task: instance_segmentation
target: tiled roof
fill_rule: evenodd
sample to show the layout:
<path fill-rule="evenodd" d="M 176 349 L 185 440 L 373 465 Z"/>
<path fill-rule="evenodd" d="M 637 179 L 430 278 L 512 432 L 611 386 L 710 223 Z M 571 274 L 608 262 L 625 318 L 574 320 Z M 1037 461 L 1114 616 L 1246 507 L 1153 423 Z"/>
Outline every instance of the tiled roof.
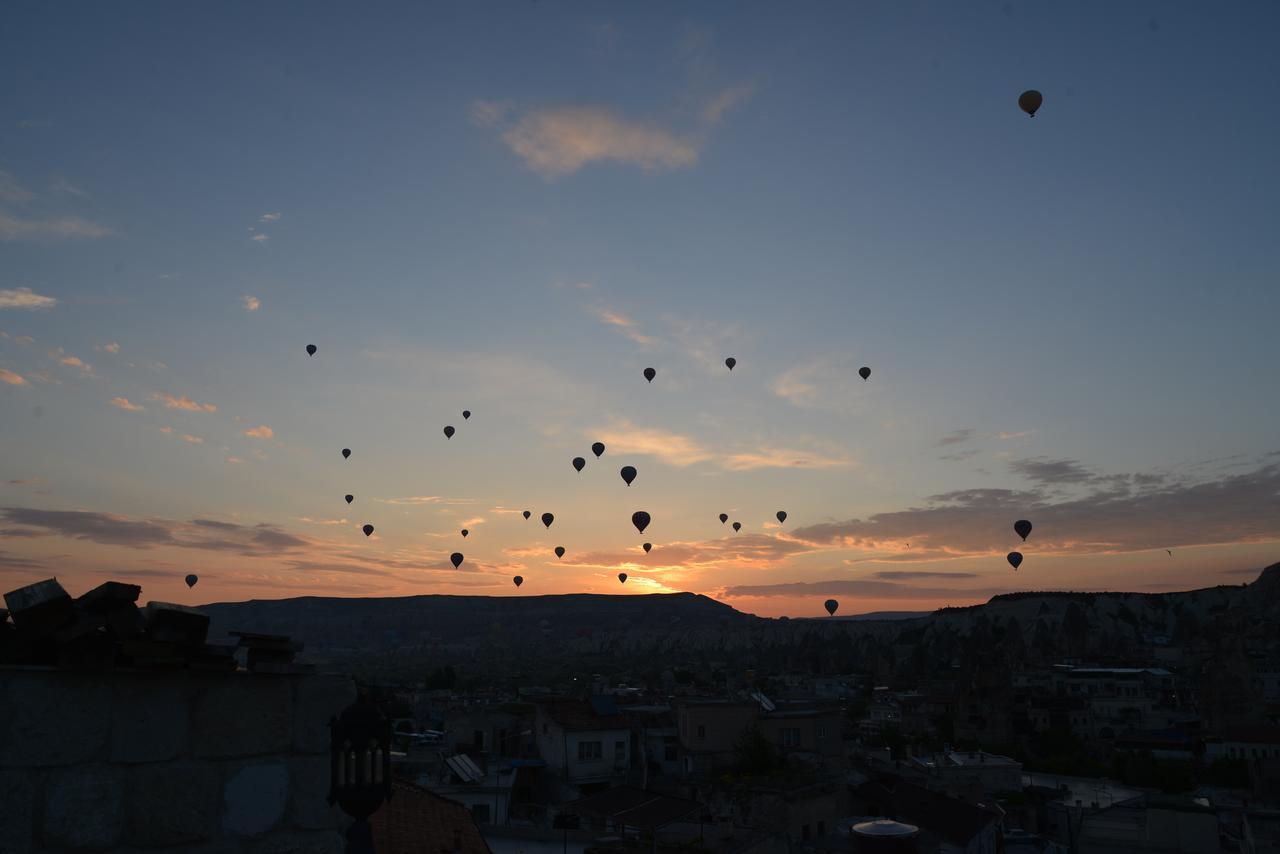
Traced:
<path fill-rule="evenodd" d="M 535 704 L 558 725 L 567 731 L 616 730 L 629 730 L 629 722 L 620 715 L 601 716 L 597 714 L 588 701 L 569 698 L 547 698 L 537 700 Z"/>
<path fill-rule="evenodd" d="M 606 817 L 625 825 L 643 828 L 658 828 L 686 818 L 700 811 L 700 804 L 695 801 L 671 797 L 629 786 L 621 786 L 608 789 L 564 805 L 566 811 Z"/>
<path fill-rule="evenodd" d="M 370 818 L 376 852 L 380 854 L 492 854 L 469 810 L 464 805 L 397 778 L 393 783 L 393 797 Z"/>

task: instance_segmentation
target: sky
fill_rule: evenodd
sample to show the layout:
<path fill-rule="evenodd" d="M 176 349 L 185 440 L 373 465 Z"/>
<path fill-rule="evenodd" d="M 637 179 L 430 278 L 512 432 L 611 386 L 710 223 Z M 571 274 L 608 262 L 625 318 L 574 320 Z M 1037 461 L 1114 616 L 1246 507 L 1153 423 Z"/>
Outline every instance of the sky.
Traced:
<path fill-rule="evenodd" d="M 1274 327 L 1280 315 L 1280 125 L 1267 88 L 1279 73 L 1280 7 L 1272 3 L 540 3 L 4 4 L 0 17 L 0 441 L 0 590 L 55 576 L 74 596 L 110 578 L 143 584 L 143 599 L 188 603 L 311 595 L 638 593 L 696 591 L 757 615 L 817 616 L 832 596 L 843 614 L 973 604 L 1003 592 L 1044 589 L 1160 591 L 1246 582 L 1280 557 L 1280 377 Z M 1034 118 L 1017 109 L 1019 92 L 1044 92 Z M 1036 526 L 1024 544 L 1011 527 L 1023 517 Z M 636 509 L 653 517 L 643 536 L 630 523 Z"/>

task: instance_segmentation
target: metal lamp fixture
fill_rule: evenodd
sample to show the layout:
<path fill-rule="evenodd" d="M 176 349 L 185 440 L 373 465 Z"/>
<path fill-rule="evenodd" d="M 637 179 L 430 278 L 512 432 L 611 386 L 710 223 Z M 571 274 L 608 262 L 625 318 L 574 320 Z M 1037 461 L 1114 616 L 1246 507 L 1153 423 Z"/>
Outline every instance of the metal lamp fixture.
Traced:
<path fill-rule="evenodd" d="M 331 740 L 330 753 L 331 766 L 329 804 L 336 804 L 356 822 L 347 831 L 347 854 L 374 854 L 371 831 L 367 819 L 391 798 L 391 722 L 381 713 L 373 699 L 366 692 L 362 694 L 338 716 L 330 719 Z"/>

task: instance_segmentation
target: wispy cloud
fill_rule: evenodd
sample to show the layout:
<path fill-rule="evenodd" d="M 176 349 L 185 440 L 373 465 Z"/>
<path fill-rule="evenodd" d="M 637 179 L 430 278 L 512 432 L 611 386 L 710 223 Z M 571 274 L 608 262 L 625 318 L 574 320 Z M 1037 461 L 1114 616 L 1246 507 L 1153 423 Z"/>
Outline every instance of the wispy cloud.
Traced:
<path fill-rule="evenodd" d="M 834 454 L 830 455 L 812 451 L 805 451 L 780 447 L 762 446 L 753 450 L 727 454 L 723 457 L 722 464 L 724 468 L 736 471 L 770 468 L 830 469 L 847 467 L 853 464 L 851 459 L 844 455 Z"/>
<path fill-rule="evenodd" d="M 940 438 L 937 442 L 937 446 L 944 446 L 963 443 L 968 441 L 973 438 L 976 431 L 971 428 L 963 428 L 955 430 L 948 434 Z"/>
<path fill-rule="evenodd" d="M 749 99 L 754 92 L 754 86 L 749 83 L 725 89 L 716 95 L 703 109 L 703 119 L 709 124 L 716 124 L 733 108 Z"/>
<path fill-rule="evenodd" d="M 260 299 L 257 297 L 249 295 L 244 295 L 242 298 L 242 305 L 244 309 L 251 312 L 259 310 L 261 303 Z"/>
<path fill-rule="evenodd" d="M 180 437 L 183 441 L 192 444 L 203 444 L 204 439 L 201 437 L 189 434 L 182 434 Z"/>
<path fill-rule="evenodd" d="M 26 310 L 49 309 L 57 305 L 57 299 L 55 298 L 35 293 L 29 287 L 21 287 L 12 289 L 0 289 L 0 309 L 15 309 Z"/>
<path fill-rule="evenodd" d="M 1011 470 L 1029 480 L 1046 485 L 1077 484 L 1089 482 L 1094 479 L 1094 474 L 1085 469 L 1078 461 L 1070 460 L 1019 459 L 1010 463 Z"/>
<path fill-rule="evenodd" d="M 111 354 L 118 354 L 120 350 L 120 344 L 114 341 L 101 345 L 95 345 L 94 349 L 97 351 L 104 352 Z"/>
<path fill-rule="evenodd" d="M 34 194 L 21 185 L 11 173 L 0 170 L 0 202 L 20 204 L 30 201 L 34 198 Z"/>
<path fill-rule="evenodd" d="M 76 356 L 67 353 L 61 348 L 48 351 L 48 356 L 59 364 L 64 366 L 76 368 L 86 375 L 93 375 L 93 367 Z"/>
<path fill-rule="evenodd" d="M 109 228 L 76 216 L 66 216 L 50 218 L 23 218 L 0 210 L 0 240 L 11 242 L 28 240 L 35 241 L 63 239 L 91 239 L 105 237 L 113 233 Z"/>
<path fill-rule="evenodd" d="M 180 522 L 157 518 L 138 519 L 122 515 L 87 511 L 62 511 L 15 507 L 0 508 L 0 520 L 53 535 L 103 544 L 145 549 L 165 546 L 234 552 L 250 556 L 287 553 L 306 546 L 308 541 L 266 523 L 251 526 L 204 519 Z"/>
<path fill-rule="evenodd" d="M 25 386 L 29 384 L 27 380 L 19 374 L 7 369 L 0 368 L 0 383 L 16 386 Z"/>
<path fill-rule="evenodd" d="M 590 309 L 600 322 L 621 332 L 633 341 L 644 346 L 651 346 L 655 344 L 656 340 L 639 332 L 634 321 L 630 318 L 618 312 L 602 307 Z"/>
<path fill-rule="evenodd" d="M 615 454 L 639 454 L 652 456 L 670 465 L 684 467 L 712 459 L 714 455 L 690 437 L 657 428 L 642 428 L 633 426 L 629 421 L 618 421 L 609 426 L 586 435 L 600 439 Z"/>
<path fill-rule="evenodd" d="M 270 239 L 268 235 L 260 233 L 252 235 L 250 239 L 255 242 L 259 242 L 259 243 L 267 241 Z"/>
<path fill-rule="evenodd" d="M 460 505 L 477 503 L 478 499 L 466 498 L 451 498 L 440 496 L 408 496 L 410 497 L 389 498 L 385 499 L 379 498 L 373 499 L 379 502 L 396 505 L 426 505 L 431 504 Z"/>
<path fill-rule="evenodd" d="M 282 215 L 280 212 L 268 212 L 270 213 L 265 213 L 259 217 L 258 222 L 265 223 L 278 221 Z"/>
<path fill-rule="evenodd" d="M 165 408 L 185 411 L 213 413 L 218 409 L 215 405 L 198 403 L 183 395 L 176 396 L 165 393 L 154 393 L 150 399 L 162 402 Z"/>
<path fill-rule="evenodd" d="M 266 425 L 260 425 L 260 426 L 244 430 L 243 433 L 245 436 L 253 438 L 268 439 L 272 438 L 274 435 L 273 429 Z"/>
<path fill-rule="evenodd" d="M 125 411 L 133 412 L 144 411 L 144 406 L 132 403 L 125 397 L 114 397 L 109 401 L 111 405 Z"/>

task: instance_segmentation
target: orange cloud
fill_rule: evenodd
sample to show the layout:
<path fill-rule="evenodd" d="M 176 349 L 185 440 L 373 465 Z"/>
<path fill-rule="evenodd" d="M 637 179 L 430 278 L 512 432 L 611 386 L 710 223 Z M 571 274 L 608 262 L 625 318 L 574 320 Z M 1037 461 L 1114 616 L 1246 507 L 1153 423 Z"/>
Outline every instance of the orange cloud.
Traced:
<path fill-rule="evenodd" d="M 266 425 L 260 425 L 260 426 L 243 431 L 244 435 L 252 438 L 271 439 L 274 434 L 273 429 Z"/>
<path fill-rule="evenodd" d="M 126 397 L 114 397 L 109 401 L 110 405 L 123 410 L 132 412 L 143 411 L 144 407 L 140 405 L 132 403 Z"/>
<path fill-rule="evenodd" d="M 218 408 L 214 405 L 198 403 L 183 395 L 176 396 L 165 393 L 154 393 L 150 399 L 162 402 L 166 408 L 187 411 L 213 413 Z"/>
<path fill-rule="evenodd" d="M 11 385 L 18 386 L 23 386 L 28 385 L 28 381 L 20 375 L 6 369 L 0 368 L 0 382 Z"/>

